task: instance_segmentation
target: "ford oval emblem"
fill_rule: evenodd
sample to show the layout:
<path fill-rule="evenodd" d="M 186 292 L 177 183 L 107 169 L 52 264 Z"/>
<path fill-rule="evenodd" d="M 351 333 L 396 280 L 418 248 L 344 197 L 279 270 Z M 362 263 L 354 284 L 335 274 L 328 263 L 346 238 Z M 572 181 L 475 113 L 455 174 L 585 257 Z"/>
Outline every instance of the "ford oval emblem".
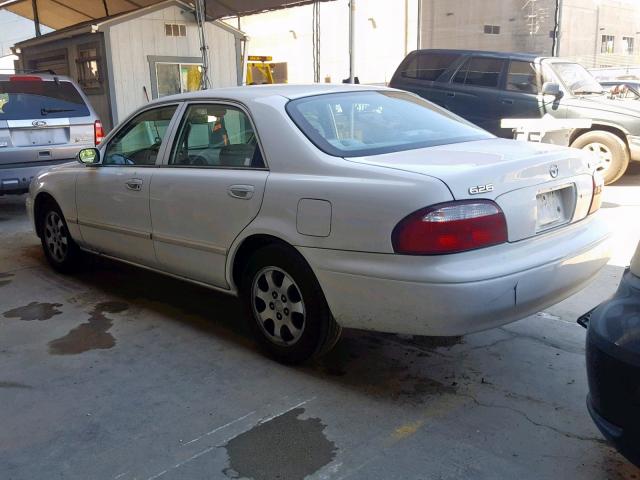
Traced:
<path fill-rule="evenodd" d="M 47 125 L 46 121 L 40 120 L 34 120 L 32 123 L 33 126 L 36 127 L 40 127 L 45 126 Z"/>
<path fill-rule="evenodd" d="M 557 165 L 552 165 L 549 169 L 550 176 L 553 178 L 555 178 L 558 176 L 559 170 Z"/>

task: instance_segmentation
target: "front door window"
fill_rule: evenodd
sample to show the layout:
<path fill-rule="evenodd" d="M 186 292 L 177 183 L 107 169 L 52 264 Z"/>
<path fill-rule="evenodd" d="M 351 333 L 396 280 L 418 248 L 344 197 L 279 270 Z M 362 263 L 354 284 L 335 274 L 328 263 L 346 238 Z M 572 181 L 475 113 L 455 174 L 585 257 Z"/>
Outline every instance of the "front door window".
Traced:
<path fill-rule="evenodd" d="M 103 165 L 154 165 L 161 145 L 167 131 L 170 122 L 177 108 L 176 104 L 145 111 L 135 117 L 119 131 L 109 143 L 104 156 Z"/>

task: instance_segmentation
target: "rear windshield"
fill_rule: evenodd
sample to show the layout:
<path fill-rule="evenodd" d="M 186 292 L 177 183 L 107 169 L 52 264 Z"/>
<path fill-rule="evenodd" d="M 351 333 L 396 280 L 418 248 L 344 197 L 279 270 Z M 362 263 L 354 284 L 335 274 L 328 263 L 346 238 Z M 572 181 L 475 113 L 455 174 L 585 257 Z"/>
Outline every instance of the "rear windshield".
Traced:
<path fill-rule="evenodd" d="M 19 120 L 49 118 L 59 118 L 88 116 L 90 113 L 83 99 L 80 94 L 72 83 L 63 81 L 57 83 L 53 81 L 25 80 L 2 80 L 0 84 L 0 120 Z"/>
<path fill-rule="evenodd" d="M 379 154 L 482 139 L 492 138 L 491 134 L 437 106 L 409 93 L 393 91 L 359 91 L 343 93 L 325 94 L 293 100 L 288 103 L 286 109 L 295 123 L 312 142 L 323 151 L 333 156 L 353 157 Z"/>

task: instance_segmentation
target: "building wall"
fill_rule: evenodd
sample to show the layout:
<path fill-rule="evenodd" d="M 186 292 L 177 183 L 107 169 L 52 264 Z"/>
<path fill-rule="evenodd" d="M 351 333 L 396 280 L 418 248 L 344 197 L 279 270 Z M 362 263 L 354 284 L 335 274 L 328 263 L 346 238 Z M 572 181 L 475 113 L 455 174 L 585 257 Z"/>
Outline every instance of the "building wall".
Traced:
<path fill-rule="evenodd" d="M 551 33 L 554 29 L 556 0 L 422 0 L 422 48 L 455 48 L 506 51 L 521 51 L 546 55 L 552 55 L 553 39 Z M 560 56 L 583 57 L 587 63 L 598 64 L 622 60 L 600 58 L 601 37 L 605 34 L 615 36 L 615 55 L 623 55 L 622 36 L 635 37 L 635 51 L 640 50 L 640 0 L 562 0 L 562 5 L 559 52 Z M 488 34 L 484 32 L 484 25 L 500 25 L 500 35 Z"/>
<path fill-rule="evenodd" d="M 554 10 L 555 0 L 534 0 L 532 4 L 524 0 L 422 0 L 422 48 L 452 48 L 503 51 L 520 51 L 545 54 L 551 53 L 552 39 L 549 35 L 554 25 Z M 484 25 L 497 26 L 501 29 L 499 34 L 488 34 L 484 32 Z"/>
<path fill-rule="evenodd" d="M 103 34 L 99 32 L 97 33 L 80 35 L 47 42 L 29 47 L 21 47 L 19 68 L 29 70 L 37 68 L 37 62 L 62 52 L 66 57 L 64 72 L 55 71 L 59 74 L 67 74 L 72 78 L 77 80 L 78 76 L 76 59 L 78 58 L 78 46 L 90 43 L 96 43 L 98 48 L 98 54 L 101 58 L 99 65 L 100 70 L 103 74 L 102 88 L 98 91 L 84 91 L 107 131 L 113 126 L 110 113 L 109 98 L 109 81 L 105 74 L 106 68 Z"/>
<path fill-rule="evenodd" d="M 417 22 L 418 0 L 359 0 L 356 4 L 355 72 L 362 83 L 385 83 L 389 81 L 398 65 L 408 52 L 417 48 Z M 314 81 L 312 30 L 313 9 L 310 5 L 241 17 L 240 29 L 250 38 L 247 44 L 248 55 L 271 56 L 276 63 L 287 62 L 288 83 L 310 83 Z M 338 83 L 349 76 L 349 0 L 337 0 L 320 4 L 320 78 L 323 83 L 328 76 L 330 81 Z M 233 19 L 230 24 L 237 27 L 237 20 Z"/>
<path fill-rule="evenodd" d="M 128 19 L 110 26 L 107 33 L 107 46 L 111 59 L 110 73 L 113 80 L 113 96 L 112 104 L 115 123 L 121 121 L 137 108 L 145 104 L 152 96 L 151 77 L 148 60 L 148 56 L 159 56 L 193 58 L 200 57 L 200 46 L 197 27 L 193 15 L 176 6 L 170 6 L 136 18 Z M 235 35 L 210 22 L 206 27 L 207 41 L 209 48 L 210 78 L 214 87 L 220 87 L 237 85 L 237 64 Z M 175 23 L 186 24 L 186 37 L 174 37 L 165 35 L 165 23 Z"/>
<path fill-rule="evenodd" d="M 573 57 L 590 67 L 626 65 L 640 63 L 640 1 L 602 0 L 563 0 L 564 4 L 561 30 L 560 55 L 564 56 Z M 612 54 L 601 54 L 602 35 L 609 35 L 614 37 L 614 50 Z M 634 55 L 626 55 L 623 50 L 623 37 L 630 37 L 634 39 Z"/>

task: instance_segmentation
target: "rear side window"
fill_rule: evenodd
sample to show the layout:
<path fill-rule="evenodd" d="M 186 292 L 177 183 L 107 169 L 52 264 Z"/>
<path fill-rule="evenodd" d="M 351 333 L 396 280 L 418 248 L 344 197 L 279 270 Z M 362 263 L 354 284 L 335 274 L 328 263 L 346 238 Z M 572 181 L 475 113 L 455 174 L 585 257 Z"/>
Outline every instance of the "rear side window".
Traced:
<path fill-rule="evenodd" d="M 502 59 L 482 57 L 472 57 L 461 67 L 454 77 L 453 82 L 463 84 L 483 87 L 498 88 L 500 77 L 505 61 Z"/>
<path fill-rule="evenodd" d="M 324 94 L 292 100 L 285 108 L 293 120 L 306 136 L 321 150 L 333 156 L 351 157 L 382 154 L 446 144 L 490 138 L 490 134 L 476 126 L 421 98 L 405 92 L 395 91 L 378 90 Z"/>
<path fill-rule="evenodd" d="M 89 110 L 80 94 L 72 83 L 63 81 L 57 83 L 53 81 L 44 81 L 38 79 L 34 80 L 0 80 L 0 120 L 14 120 L 81 117 L 90 115 Z"/>
<path fill-rule="evenodd" d="M 506 89 L 513 91 L 527 93 L 537 94 L 538 92 L 537 74 L 534 66 L 531 62 L 517 61 L 511 61 L 509 67 L 507 78 L 507 82 Z"/>
<path fill-rule="evenodd" d="M 412 56 L 413 57 L 401 73 L 402 77 L 431 81 L 435 81 L 448 69 L 451 64 L 457 60 L 460 56 L 459 54 L 431 53 L 423 53 Z"/>

